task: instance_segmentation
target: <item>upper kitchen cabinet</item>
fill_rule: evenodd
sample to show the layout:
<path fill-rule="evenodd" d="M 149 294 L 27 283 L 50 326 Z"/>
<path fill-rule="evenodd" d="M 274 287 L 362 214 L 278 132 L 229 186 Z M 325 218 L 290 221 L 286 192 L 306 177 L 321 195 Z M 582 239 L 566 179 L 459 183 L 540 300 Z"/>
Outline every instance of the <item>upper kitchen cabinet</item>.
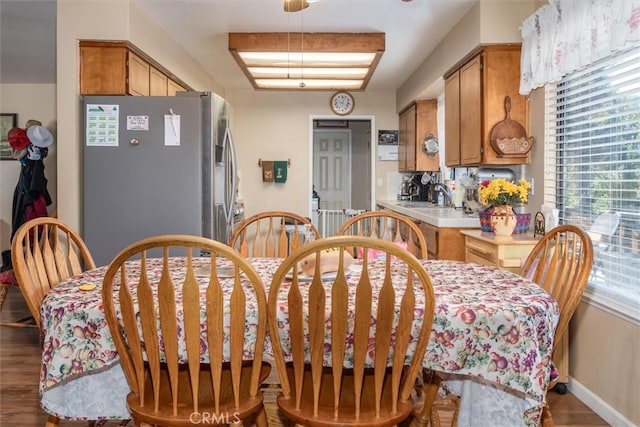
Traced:
<path fill-rule="evenodd" d="M 128 94 L 142 96 L 149 96 L 150 92 L 150 71 L 152 68 L 147 62 L 132 52 L 127 52 L 127 61 L 125 64 L 125 72 L 127 76 L 125 80 L 125 85 L 128 81 Z"/>
<path fill-rule="evenodd" d="M 174 95 L 176 91 L 187 90 L 188 86 L 154 60 L 132 44 L 126 41 L 104 41 L 82 40 L 80 44 L 80 94 L 85 95 L 131 95 L 144 96 L 155 95 L 159 96 Z"/>
<path fill-rule="evenodd" d="M 495 151 L 491 144 L 491 133 L 495 125 L 502 123 L 507 117 L 505 102 L 506 96 L 510 97 L 510 119 L 520 124 L 528 131 L 528 98 L 519 94 L 520 74 L 520 45 L 486 45 L 476 49 L 445 74 L 445 135 L 446 139 L 445 162 L 448 167 L 458 166 L 520 164 L 528 163 L 529 159 L 527 154 L 518 156 L 510 155 L 506 156 Z"/>
<path fill-rule="evenodd" d="M 153 67 L 150 67 L 149 72 L 149 94 L 153 96 L 167 96 L 168 92 L 168 78 L 165 74 Z"/>
<path fill-rule="evenodd" d="M 167 95 L 170 96 L 175 96 L 176 92 L 182 91 L 186 91 L 189 90 L 185 88 L 176 82 L 170 79 L 169 79 L 167 83 L 167 91 L 168 91 Z"/>
<path fill-rule="evenodd" d="M 417 100 L 401 111 L 399 118 L 398 163 L 398 172 L 430 171 L 437 171 L 439 168 L 439 155 L 436 151 L 428 154 L 422 149 L 423 140 L 430 134 L 437 137 L 437 100 Z"/>

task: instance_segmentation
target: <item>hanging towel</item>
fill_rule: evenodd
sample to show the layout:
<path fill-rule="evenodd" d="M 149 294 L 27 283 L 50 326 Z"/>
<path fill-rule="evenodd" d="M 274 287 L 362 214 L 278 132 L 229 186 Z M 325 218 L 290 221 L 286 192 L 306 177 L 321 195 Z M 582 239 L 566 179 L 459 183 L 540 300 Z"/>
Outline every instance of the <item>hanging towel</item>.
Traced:
<path fill-rule="evenodd" d="M 274 182 L 274 162 L 272 161 L 262 161 L 263 182 Z"/>
<path fill-rule="evenodd" d="M 273 162 L 274 172 L 274 176 L 275 174 L 274 181 L 277 183 L 285 183 L 287 178 L 287 172 L 288 162 L 286 161 L 275 161 Z"/>

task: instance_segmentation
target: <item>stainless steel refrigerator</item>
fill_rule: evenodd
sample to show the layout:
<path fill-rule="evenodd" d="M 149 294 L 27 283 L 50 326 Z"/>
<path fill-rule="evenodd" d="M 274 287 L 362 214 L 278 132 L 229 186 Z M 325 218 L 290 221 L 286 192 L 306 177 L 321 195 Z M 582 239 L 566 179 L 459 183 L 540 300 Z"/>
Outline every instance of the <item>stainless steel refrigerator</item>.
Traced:
<path fill-rule="evenodd" d="M 222 97 L 210 92 L 185 92 L 176 97 L 84 96 L 83 183 L 83 237 L 98 265 L 108 264 L 119 251 L 136 240 L 159 234 L 187 234 L 204 236 L 227 243 L 230 237 L 236 193 L 236 169 L 235 152 L 230 129 L 231 107 Z"/>

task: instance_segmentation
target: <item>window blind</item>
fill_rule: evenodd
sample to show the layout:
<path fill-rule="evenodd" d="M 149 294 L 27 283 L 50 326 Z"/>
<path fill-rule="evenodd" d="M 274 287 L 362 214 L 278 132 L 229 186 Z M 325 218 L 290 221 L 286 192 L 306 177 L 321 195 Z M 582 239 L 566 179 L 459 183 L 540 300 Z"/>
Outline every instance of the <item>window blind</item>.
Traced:
<path fill-rule="evenodd" d="M 579 225 L 589 232 L 594 244 L 594 265 L 587 290 L 636 320 L 640 319 L 640 55 L 640 48 L 633 48 L 602 60 L 582 70 L 566 76 L 559 82 L 546 87 L 546 112 L 544 202 L 559 208 L 559 223 Z"/>

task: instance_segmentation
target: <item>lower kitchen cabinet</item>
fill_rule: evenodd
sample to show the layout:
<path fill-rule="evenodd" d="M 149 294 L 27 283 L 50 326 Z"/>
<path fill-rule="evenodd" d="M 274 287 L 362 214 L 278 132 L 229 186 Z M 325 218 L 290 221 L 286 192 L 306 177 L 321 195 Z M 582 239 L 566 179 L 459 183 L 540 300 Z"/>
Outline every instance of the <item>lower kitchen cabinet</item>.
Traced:
<path fill-rule="evenodd" d="M 425 238 L 427 245 L 428 259 L 453 260 L 464 261 L 464 236 L 460 233 L 466 229 L 454 228 L 448 228 L 436 227 L 423 221 L 416 221 Z"/>
<path fill-rule="evenodd" d="M 464 249 L 464 261 L 469 262 L 474 262 L 478 264 L 494 266 L 519 274 L 520 266 L 535 246 L 539 239 L 528 233 L 516 234 L 506 238 L 477 230 L 462 230 L 461 235 L 465 238 Z M 562 338 L 562 342 L 554 354 L 553 361 L 559 372 L 559 383 L 568 383 L 569 371 L 569 336 L 567 331 Z"/>

